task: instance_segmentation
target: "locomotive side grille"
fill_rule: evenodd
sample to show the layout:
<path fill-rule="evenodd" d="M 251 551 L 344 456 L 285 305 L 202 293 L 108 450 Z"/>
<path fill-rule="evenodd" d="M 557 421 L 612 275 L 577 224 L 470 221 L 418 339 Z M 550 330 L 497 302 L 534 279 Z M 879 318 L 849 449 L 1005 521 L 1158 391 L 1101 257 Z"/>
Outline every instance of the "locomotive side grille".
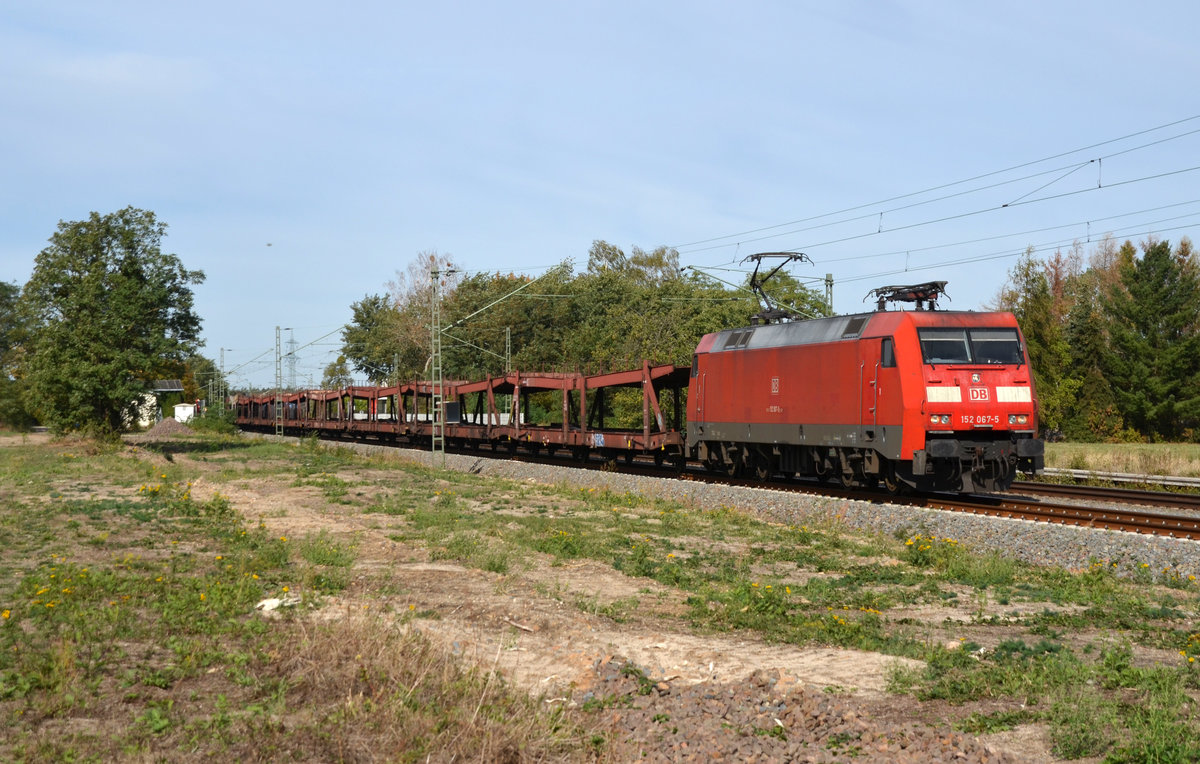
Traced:
<path fill-rule="evenodd" d="M 869 316 L 857 316 L 850 319 L 847 323 L 842 334 L 842 338 L 857 337 L 861 332 L 863 328 L 869 319 Z"/>
<path fill-rule="evenodd" d="M 732 332 L 727 338 L 722 349 L 729 349 L 742 348 L 746 347 L 753 333 L 753 329 L 745 329 Z"/>

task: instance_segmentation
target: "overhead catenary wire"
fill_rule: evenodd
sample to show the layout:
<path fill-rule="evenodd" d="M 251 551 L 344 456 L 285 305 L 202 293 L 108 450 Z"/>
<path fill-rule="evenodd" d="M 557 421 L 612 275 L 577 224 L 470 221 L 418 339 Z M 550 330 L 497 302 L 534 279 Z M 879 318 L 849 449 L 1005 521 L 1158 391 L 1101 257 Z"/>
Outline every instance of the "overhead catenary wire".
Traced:
<path fill-rule="evenodd" d="M 1020 256 L 1028 252 L 1034 254 L 1053 251 L 1062 247 L 1065 242 L 1061 241 L 1038 245 L 1033 245 L 1017 250 L 1008 250 L 953 260 L 927 264 L 849 277 L 839 280 L 841 284 L 850 283 L 911 272 L 956 266 Z M 1121 236 L 1152 236 L 1175 231 L 1188 230 L 1200 227 L 1200 221 L 1191 224 L 1155 229 L 1145 229 L 1133 232 L 1124 232 Z"/>
<path fill-rule="evenodd" d="M 946 243 L 858 255 L 845 256 L 822 262 L 846 262 L 896 256 L 969 245 L 1051 231 L 1093 225 L 1104 222 L 1200 203 L 1200 198 L 1140 210 L 1056 225 Z M 1150 225 L 1160 222 L 1165 222 L 1200 213 L 1200 209 L 1189 214 L 1145 222 L 1141 225 Z"/>
<path fill-rule="evenodd" d="M 955 181 L 874 201 L 799 219 L 675 245 L 673 249 L 680 250 L 689 249 L 698 245 L 724 241 L 728 241 L 727 246 L 734 244 L 731 240 L 750 235 L 875 207 L 893 202 L 912 198 L 1034 166 L 1040 164 L 1163 130 L 1200 119 L 1199 114 L 1078 148 Z M 1200 131 L 1192 130 L 1181 134 L 1110 154 L 1109 158 L 1181 138 Z M 866 217 L 873 217 L 879 213 L 873 212 Z M 707 247 L 699 251 L 705 251 L 717 247 Z"/>
<path fill-rule="evenodd" d="M 806 250 L 898 232 L 973 217 L 1026 205 L 1101 191 L 1193 172 L 1200 170 L 1200 166 L 1189 167 L 1108 184 L 1102 187 L 1090 187 L 1036 198 L 1022 200 L 898 226 L 855 234 L 839 238 L 802 244 L 790 248 Z M 789 231 L 747 240 L 740 243 L 760 241 L 791 235 L 802 231 Z M 727 244 L 692 251 L 692 253 L 727 247 Z"/>

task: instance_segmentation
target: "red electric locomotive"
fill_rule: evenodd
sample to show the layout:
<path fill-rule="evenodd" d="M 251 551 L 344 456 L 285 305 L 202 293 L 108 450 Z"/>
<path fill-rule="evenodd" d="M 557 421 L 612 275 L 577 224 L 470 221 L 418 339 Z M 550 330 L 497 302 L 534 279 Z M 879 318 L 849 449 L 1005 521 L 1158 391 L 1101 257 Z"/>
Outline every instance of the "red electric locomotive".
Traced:
<path fill-rule="evenodd" d="M 877 312 L 754 326 L 705 335 L 693 359 L 687 409 L 687 442 L 692 454 L 716 470 L 762 477 L 780 473 L 840 480 L 846 486 L 874 486 L 881 480 L 889 490 L 993 491 L 1008 488 L 1017 470 L 1035 474 L 1043 465 L 1043 442 L 1036 438 L 1037 400 L 1022 336 L 1012 313 L 939 311 L 934 308 L 946 282 L 874 290 L 880 298 Z M 915 301 L 918 310 L 884 311 L 886 300 Z"/>

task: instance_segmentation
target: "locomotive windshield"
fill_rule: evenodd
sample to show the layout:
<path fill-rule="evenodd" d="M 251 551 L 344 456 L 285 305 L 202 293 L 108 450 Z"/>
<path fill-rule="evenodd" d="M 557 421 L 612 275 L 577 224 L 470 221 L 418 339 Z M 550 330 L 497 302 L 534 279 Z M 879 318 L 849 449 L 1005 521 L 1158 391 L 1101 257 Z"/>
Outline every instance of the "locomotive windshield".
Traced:
<path fill-rule="evenodd" d="M 925 328 L 917 330 L 925 364 L 1020 364 L 1024 362 L 1022 350 L 1016 330 L 1009 328 L 978 328 L 968 329 L 946 328 Z"/>

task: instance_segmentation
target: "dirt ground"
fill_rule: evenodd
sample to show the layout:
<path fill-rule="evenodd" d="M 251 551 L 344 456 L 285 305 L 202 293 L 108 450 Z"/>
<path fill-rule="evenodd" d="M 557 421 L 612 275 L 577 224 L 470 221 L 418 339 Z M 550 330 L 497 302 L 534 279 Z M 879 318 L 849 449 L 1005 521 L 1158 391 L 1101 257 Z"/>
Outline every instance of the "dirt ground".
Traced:
<path fill-rule="evenodd" d="M 617 656 L 641 666 L 648 676 L 675 684 L 744 682 L 756 671 L 778 676 L 781 691 L 792 685 L 833 695 L 883 723 L 917 722 L 940 728 L 975 711 L 995 711 L 987 706 L 953 707 L 885 693 L 888 670 L 898 664 L 915 665 L 915 661 L 863 651 L 773 644 L 739 635 L 695 634 L 682 619 L 668 617 L 682 612 L 685 595 L 653 580 L 631 578 L 607 566 L 588 561 L 555 565 L 552 558 L 531 556 L 504 575 L 431 559 L 427 549 L 390 539 L 387 518 L 362 512 L 360 507 L 331 503 L 314 487 L 289 485 L 283 479 L 212 483 L 201 477 L 192 490 L 199 499 L 219 490 L 253 524 L 263 523 L 274 534 L 296 538 L 323 530 L 355 545 L 356 559 L 351 586 L 313 613 L 315 618 L 339 618 L 366 612 L 436 614 L 411 621 L 427 636 L 436 639 L 467 660 L 488 669 L 498 668 L 516 685 L 551 702 L 569 703 L 595 681 L 598 667 Z M 986 744 L 1022 759 L 1056 761 L 1039 726 L 1027 727 L 986 737 Z M 928 608 L 904 613 L 905 617 L 929 622 L 931 638 L 943 639 L 956 622 L 969 623 L 972 614 L 952 608 Z M 174 463 L 202 476 L 218 466 L 177 453 Z M 620 622 L 597 611 L 634 598 L 640 605 L 623 610 Z M 338 476 L 352 482 L 365 476 L 349 472 Z"/>
<path fill-rule="evenodd" d="M 793 686 L 834 696 L 862 716 L 893 724 L 915 723 L 941 729 L 975 711 L 985 713 L 998 710 L 985 704 L 953 707 L 886 694 L 887 674 L 895 665 L 915 665 L 916 661 L 857 650 L 773 644 L 740 635 L 694 633 L 681 617 L 685 594 L 652 580 L 628 577 L 613 568 L 589 561 L 555 564 L 552 557 L 531 555 L 504 575 L 432 559 L 426 548 L 394 540 L 389 516 L 363 513 L 361 505 L 332 502 L 313 486 L 297 485 L 287 476 L 230 480 L 215 478 L 225 463 L 180 452 L 172 455 L 173 463 L 196 477 L 191 493 L 201 501 L 218 492 L 227 497 L 250 525 L 264 524 L 272 534 L 294 538 L 323 531 L 354 546 L 356 558 L 349 587 L 311 612 L 314 619 L 334 619 L 379 612 L 385 617 L 415 616 L 409 623 L 466 660 L 487 669 L 500 669 L 513 683 L 550 703 L 572 703 L 597 680 L 598 670 L 615 657 L 639 665 L 650 678 L 677 686 L 744 683 L 755 674 L 777 676 L 779 692 Z M 1047 738 L 1039 724 L 981 738 L 989 746 L 1022 760 L 1054 761 Z M 969 609 L 925 607 L 906 611 L 901 616 L 928 624 L 930 639 L 954 641 L 956 623 L 970 623 Z M 380 474 L 347 470 L 337 476 L 355 485 Z M 0 447 L 46 436 L 0 437 Z M 151 460 L 165 458 L 143 447 L 136 456 Z M 620 603 L 637 600 L 637 607 L 620 608 Z M 608 615 L 615 607 L 622 614 L 618 620 Z"/>

